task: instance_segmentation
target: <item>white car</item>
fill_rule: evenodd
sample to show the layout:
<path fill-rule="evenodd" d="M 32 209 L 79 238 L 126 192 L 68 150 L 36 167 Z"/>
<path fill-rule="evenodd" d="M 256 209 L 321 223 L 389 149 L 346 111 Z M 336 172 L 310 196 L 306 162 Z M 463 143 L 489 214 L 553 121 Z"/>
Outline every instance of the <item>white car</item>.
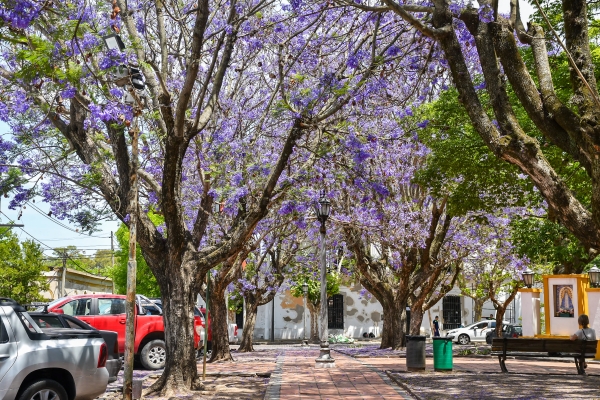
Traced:
<path fill-rule="evenodd" d="M 453 329 L 447 332 L 445 336 L 454 335 L 453 342 L 465 345 L 473 341 L 485 341 L 487 332 L 496 328 L 496 320 L 483 320 L 467 326 L 463 328 Z M 502 323 L 508 323 L 507 321 Z"/>

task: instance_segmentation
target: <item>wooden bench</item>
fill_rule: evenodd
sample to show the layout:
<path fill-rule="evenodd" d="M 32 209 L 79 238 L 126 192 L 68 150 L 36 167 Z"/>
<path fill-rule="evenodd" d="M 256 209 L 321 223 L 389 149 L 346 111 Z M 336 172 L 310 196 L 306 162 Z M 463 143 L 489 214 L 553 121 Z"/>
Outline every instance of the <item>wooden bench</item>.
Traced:
<path fill-rule="evenodd" d="M 493 338 L 491 355 L 497 355 L 502 372 L 508 372 L 505 363 L 507 356 L 531 357 L 570 357 L 574 358 L 578 374 L 585 375 L 585 358 L 594 358 L 598 341 L 587 341 L 564 339 L 513 338 Z"/>

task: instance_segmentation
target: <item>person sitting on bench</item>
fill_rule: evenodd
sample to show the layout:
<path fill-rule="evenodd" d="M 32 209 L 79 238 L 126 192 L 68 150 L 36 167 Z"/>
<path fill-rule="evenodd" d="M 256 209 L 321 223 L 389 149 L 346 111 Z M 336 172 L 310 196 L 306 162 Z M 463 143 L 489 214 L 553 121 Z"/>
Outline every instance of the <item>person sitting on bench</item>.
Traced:
<path fill-rule="evenodd" d="M 571 340 L 589 340 L 591 341 L 596 340 L 596 335 L 595 330 L 589 327 L 589 317 L 585 314 L 581 314 L 578 319 L 578 324 L 582 327 L 571 336 Z"/>

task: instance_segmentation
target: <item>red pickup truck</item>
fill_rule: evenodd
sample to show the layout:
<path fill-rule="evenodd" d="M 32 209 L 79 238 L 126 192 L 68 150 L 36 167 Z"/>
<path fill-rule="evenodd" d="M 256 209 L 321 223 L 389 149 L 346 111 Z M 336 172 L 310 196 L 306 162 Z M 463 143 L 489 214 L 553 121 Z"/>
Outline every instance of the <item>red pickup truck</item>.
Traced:
<path fill-rule="evenodd" d="M 119 352 L 123 355 L 125 344 L 125 306 L 126 296 L 110 294 L 89 294 L 69 296 L 54 301 L 48 305 L 48 312 L 60 313 L 73 316 L 100 330 L 114 331 L 118 333 L 118 342 Z M 138 295 L 137 302 L 135 324 L 135 353 L 144 368 L 153 370 L 163 368 L 166 360 L 166 349 L 164 341 L 164 323 L 161 309 L 146 298 Z M 200 346 L 200 333 L 204 328 L 200 318 L 194 318 L 194 345 L 197 350 Z"/>

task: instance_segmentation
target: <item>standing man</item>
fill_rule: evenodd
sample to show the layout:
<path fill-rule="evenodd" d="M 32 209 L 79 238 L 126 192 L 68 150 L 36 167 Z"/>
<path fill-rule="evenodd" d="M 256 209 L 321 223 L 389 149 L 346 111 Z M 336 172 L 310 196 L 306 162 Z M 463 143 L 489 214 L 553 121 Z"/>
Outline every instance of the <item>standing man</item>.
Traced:
<path fill-rule="evenodd" d="M 493 317 L 493 312 L 488 318 L 488 320 L 495 320 L 494 315 Z"/>
<path fill-rule="evenodd" d="M 439 323 L 438 316 L 435 316 L 433 323 L 434 327 L 434 335 L 432 336 L 439 337 L 440 337 Z"/>

